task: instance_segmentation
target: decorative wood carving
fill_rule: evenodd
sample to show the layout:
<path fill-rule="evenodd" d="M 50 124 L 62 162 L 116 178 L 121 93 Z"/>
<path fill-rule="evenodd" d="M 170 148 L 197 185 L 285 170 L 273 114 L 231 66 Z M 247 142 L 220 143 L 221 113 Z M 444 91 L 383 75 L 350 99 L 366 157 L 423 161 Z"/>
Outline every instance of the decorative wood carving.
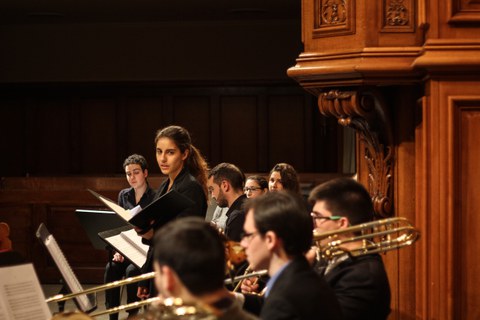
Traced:
<path fill-rule="evenodd" d="M 383 14 L 384 14 L 383 21 L 383 25 L 382 32 L 412 32 L 416 29 L 414 28 L 415 16 L 415 8 L 413 0 L 385 0 L 383 3 L 384 7 Z"/>
<path fill-rule="evenodd" d="M 315 0 L 314 21 L 313 37 L 315 38 L 340 35 L 351 34 L 355 33 L 355 21 L 354 17 L 355 9 L 355 0 Z"/>
<path fill-rule="evenodd" d="M 333 116 L 337 118 L 339 124 L 351 127 L 356 130 L 364 147 L 364 154 L 367 162 L 369 173 L 369 191 L 372 197 L 373 202 L 376 215 L 380 218 L 389 217 L 393 215 L 393 176 L 394 152 L 392 130 L 389 119 L 387 115 L 387 109 L 379 92 L 374 90 L 356 91 L 347 91 L 333 90 L 319 95 L 318 102 L 319 109 L 322 114 L 326 116 Z"/>

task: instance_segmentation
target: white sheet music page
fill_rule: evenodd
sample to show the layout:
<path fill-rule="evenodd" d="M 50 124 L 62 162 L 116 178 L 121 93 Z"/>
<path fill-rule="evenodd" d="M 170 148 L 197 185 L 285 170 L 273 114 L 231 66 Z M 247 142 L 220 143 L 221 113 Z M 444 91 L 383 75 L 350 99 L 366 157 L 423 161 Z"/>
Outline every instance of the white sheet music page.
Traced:
<path fill-rule="evenodd" d="M 53 235 L 49 235 L 44 244 L 51 255 L 62 276 L 68 287 L 72 293 L 82 292 L 83 288 L 78 279 L 75 275 L 71 267 L 68 263 L 64 255 L 55 239 Z M 86 295 L 80 295 L 74 298 L 78 304 L 81 311 L 86 312 L 94 307 Z"/>
<path fill-rule="evenodd" d="M 128 222 L 132 217 L 132 215 L 129 210 L 125 210 L 124 208 L 113 202 L 107 199 L 102 196 L 99 196 L 99 198 L 102 202 L 119 215 L 126 221 Z"/>
<path fill-rule="evenodd" d="M 141 237 L 137 235 L 135 231 L 132 228 L 131 230 L 134 234 L 130 235 L 132 239 L 139 238 L 140 244 L 147 248 L 139 248 L 139 245 L 134 244 L 135 240 L 127 240 L 125 236 L 120 233 L 114 236 L 109 237 L 104 239 L 109 243 L 119 252 L 126 258 L 140 268 L 145 264 L 148 248 L 149 247 L 142 244 L 141 241 Z"/>
<path fill-rule="evenodd" d="M 138 235 L 134 229 L 129 229 L 131 230 L 124 231 L 120 233 L 123 238 L 134 246 L 141 252 L 146 256 L 149 248 L 150 247 L 142 242 L 142 237 Z"/>
<path fill-rule="evenodd" d="M 142 209 L 140 205 L 137 205 L 137 206 L 129 210 L 127 210 L 130 214 L 130 218 L 132 218 L 141 211 L 142 211 Z"/>
<path fill-rule="evenodd" d="M 37 320 L 50 319 L 52 316 L 48 307 L 38 279 L 32 264 L 25 264 L 16 266 L 0 268 L 0 320 Z"/>

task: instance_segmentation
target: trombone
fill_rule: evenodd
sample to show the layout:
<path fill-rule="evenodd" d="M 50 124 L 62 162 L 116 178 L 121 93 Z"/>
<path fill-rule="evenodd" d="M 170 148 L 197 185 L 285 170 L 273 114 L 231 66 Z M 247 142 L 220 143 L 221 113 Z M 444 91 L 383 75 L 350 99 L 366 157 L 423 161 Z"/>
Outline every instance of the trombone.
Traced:
<path fill-rule="evenodd" d="M 313 233 L 313 240 L 318 246 L 317 257 L 329 260 L 346 253 L 352 256 L 358 256 L 389 251 L 411 245 L 419 239 L 421 233 L 406 218 L 398 217 L 394 217 L 360 224 L 343 229 L 320 233 L 314 230 Z M 151 272 L 122 280 L 116 281 L 78 292 L 64 295 L 60 294 L 46 299 L 46 302 L 58 302 L 68 300 L 77 296 L 93 293 L 106 290 L 120 286 L 154 278 L 156 272 Z M 160 299 L 154 297 L 148 299 L 117 307 L 107 310 L 92 314 L 92 317 L 105 314 L 110 314 L 150 304 Z M 249 273 L 225 280 L 225 284 L 235 283 L 244 279 L 267 274 L 267 269 L 255 272 Z M 355 242 L 361 242 L 361 245 L 353 249 L 346 249 L 344 245 Z"/>
<path fill-rule="evenodd" d="M 323 259 L 330 260 L 340 255 L 347 253 L 352 256 L 358 256 L 383 252 L 401 248 L 411 245 L 418 240 L 420 236 L 420 232 L 414 227 L 410 221 L 402 217 L 394 217 L 355 225 L 341 230 L 336 230 L 320 233 L 314 230 L 313 238 L 318 248 L 317 252 L 317 256 Z M 353 249 L 346 249 L 344 245 L 360 241 L 361 245 Z"/>
<path fill-rule="evenodd" d="M 78 292 L 67 294 L 60 294 L 47 298 L 45 302 L 59 302 L 71 299 L 81 295 L 86 295 L 98 292 L 133 283 L 154 278 L 155 276 L 155 272 L 149 272 L 141 275 L 120 280 L 105 284 Z M 161 298 L 155 297 L 123 305 L 102 311 L 95 312 L 89 316 L 96 317 L 101 315 L 117 313 L 122 311 L 141 307 L 155 302 L 159 302 Z M 225 279 L 224 283 L 227 284 L 235 283 L 249 277 L 256 276 L 261 276 L 267 274 L 267 270 L 262 270 L 245 275 L 242 275 L 232 278 Z"/>

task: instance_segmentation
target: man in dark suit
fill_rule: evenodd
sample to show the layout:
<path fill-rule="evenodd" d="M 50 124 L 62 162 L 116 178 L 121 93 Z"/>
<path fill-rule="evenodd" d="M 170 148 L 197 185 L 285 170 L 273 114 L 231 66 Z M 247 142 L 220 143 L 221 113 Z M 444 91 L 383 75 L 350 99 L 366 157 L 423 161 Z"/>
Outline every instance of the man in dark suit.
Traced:
<path fill-rule="evenodd" d="M 309 216 L 301 198 L 297 196 L 283 191 L 270 193 L 247 202 L 246 210 L 247 214 L 244 226 L 244 232 L 241 243 L 246 250 L 247 258 L 252 270 L 267 269 L 270 279 L 267 283 L 264 297 L 245 294 L 244 308 L 248 311 L 259 314 L 261 319 L 273 320 L 278 319 L 341 319 L 341 313 L 336 299 L 332 291 L 321 277 L 312 270 L 304 255 L 310 248 L 312 241 L 312 220 Z"/>
<path fill-rule="evenodd" d="M 388 280 L 381 257 L 377 254 L 372 254 L 356 257 L 351 257 L 346 253 L 331 260 L 327 264 L 317 263 L 315 267 L 318 273 L 324 275 L 327 282 L 334 291 L 340 305 L 345 320 L 362 319 L 382 320 L 387 318 L 390 311 L 390 289 Z M 310 193 L 309 200 L 313 206 L 311 215 L 314 221 L 315 229 L 320 232 L 344 229 L 352 225 L 373 221 L 373 205 L 368 191 L 357 181 L 347 178 L 338 178 L 327 182 L 316 187 Z M 347 250 L 355 249 L 362 245 L 361 241 L 346 243 L 343 247 Z M 339 240 L 353 236 L 353 234 L 339 235 Z"/>
<path fill-rule="evenodd" d="M 208 177 L 208 189 L 211 195 L 216 201 L 218 206 L 222 208 L 228 207 L 226 223 L 224 232 L 228 239 L 239 243 L 245 217 L 245 212 L 243 208 L 243 202 L 247 199 L 243 191 L 243 189 L 245 182 L 245 176 L 241 170 L 236 166 L 230 163 L 221 163 L 210 170 Z"/>

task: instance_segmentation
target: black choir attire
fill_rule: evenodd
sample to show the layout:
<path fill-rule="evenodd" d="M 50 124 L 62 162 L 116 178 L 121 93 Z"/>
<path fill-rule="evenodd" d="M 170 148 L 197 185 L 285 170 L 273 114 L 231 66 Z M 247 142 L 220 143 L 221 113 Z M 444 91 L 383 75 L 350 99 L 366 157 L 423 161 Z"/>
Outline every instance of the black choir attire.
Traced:
<path fill-rule="evenodd" d="M 246 215 L 243 206 L 244 203 L 247 199 L 246 195 L 243 194 L 235 200 L 229 208 L 226 214 L 227 218 L 224 232 L 228 239 L 238 242 L 242 241 L 241 240 L 241 235 L 243 231 L 243 227 Z"/>
<path fill-rule="evenodd" d="M 342 319 L 340 308 L 333 292 L 322 277 L 320 277 L 311 267 L 303 256 L 294 259 L 284 268 L 278 276 L 273 284 L 267 283 L 267 292 L 265 297 L 255 295 L 245 294 L 245 300 L 244 309 L 254 314 L 259 314 L 261 319 L 268 320 L 294 319 L 297 320 L 333 320 Z M 272 278 L 277 277 L 274 274 Z"/>
<path fill-rule="evenodd" d="M 188 169 L 184 167 L 175 179 L 171 188 L 172 189 L 182 194 L 191 199 L 194 203 L 192 206 L 186 209 L 175 217 L 178 218 L 189 216 L 197 216 L 205 218 L 208 206 L 204 190 L 196 178 L 189 173 Z M 147 255 L 147 259 L 141 270 L 141 274 L 152 272 L 153 270 L 153 245 L 151 240 L 142 239 L 142 241 L 150 246 Z M 139 282 L 138 286 L 149 288 L 150 297 L 156 296 L 157 291 L 153 280 L 146 280 Z M 155 196 L 155 200 L 168 192 L 168 186 L 171 179 L 166 179 L 160 186 Z M 154 223 L 153 227 L 155 231 L 163 225 L 157 225 Z"/>
<path fill-rule="evenodd" d="M 363 255 L 365 256 L 353 257 L 347 256 L 331 268 L 327 267 L 318 267 L 317 269 L 320 274 L 325 273 L 325 279 L 328 284 L 334 291 L 341 308 L 343 316 L 345 320 L 363 319 L 380 320 L 387 319 L 390 312 L 390 289 L 387 275 L 380 255 L 376 254 Z"/>
<path fill-rule="evenodd" d="M 110 260 L 107 264 L 104 276 L 105 283 L 108 283 L 122 279 L 124 276 L 128 278 L 139 275 L 140 271 L 136 266 L 126 259 L 122 262 L 115 262 Z M 139 205 L 143 208 L 150 204 L 153 200 L 156 192 L 147 185 L 147 189 L 138 203 L 136 203 L 134 188 L 127 188 L 120 191 L 118 197 L 118 204 L 125 209 L 132 209 L 138 205 Z M 107 309 L 115 307 L 120 305 L 120 287 L 105 291 L 105 304 Z M 129 284 L 127 287 L 127 303 L 138 301 L 137 292 L 137 284 Z M 118 319 L 118 313 L 110 315 L 110 319 L 114 320 Z M 126 311 L 132 314 L 137 313 L 139 309 L 133 309 Z"/>
<path fill-rule="evenodd" d="M 240 242 L 243 231 L 243 227 L 246 215 L 245 211 L 243 207 L 244 203 L 247 199 L 246 195 L 243 194 L 237 198 L 228 209 L 226 214 L 227 218 L 225 224 L 225 228 L 224 233 L 228 240 L 236 242 Z M 237 264 L 232 264 L 230 267 L 230 275 L 233 277 L 244 274 L 245 271 L 248 266 L 248 262 L 246 260 Z M 235 288 L 235 284 L 230 285 L 226 285 L 228 289 L 232 290 Z"/>

